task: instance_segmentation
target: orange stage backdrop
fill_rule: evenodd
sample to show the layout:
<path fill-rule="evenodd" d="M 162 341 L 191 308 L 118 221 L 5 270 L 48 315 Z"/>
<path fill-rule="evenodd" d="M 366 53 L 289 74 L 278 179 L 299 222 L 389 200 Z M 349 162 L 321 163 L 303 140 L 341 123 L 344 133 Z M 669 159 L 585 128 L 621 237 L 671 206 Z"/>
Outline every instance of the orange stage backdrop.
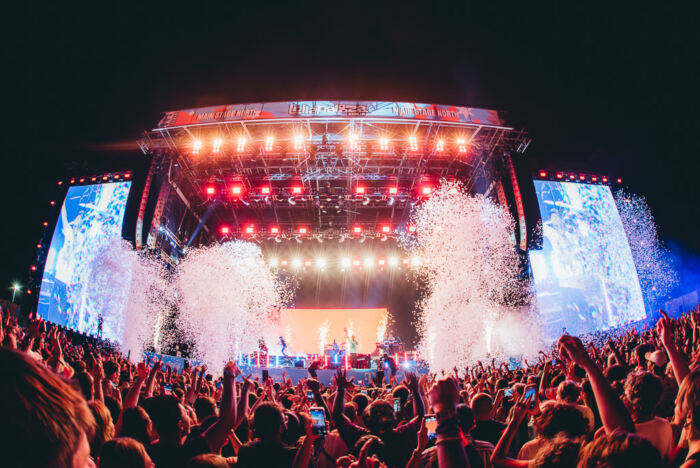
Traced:
<path fill-rule="evenodd" d="M 342 349 L 346 340 L 344 328 L 356 337 L 358 342 L 357 353 L 370 353 L 374 351 L 376 342 L 383 339 L 386 329 L 388 312 L 386 308 L 373 308 L 371 309 L 283 309 L 280 316 L 283 333 L 288 346 L 287 353 L 321 353 L 322 344 L 332 344 L 334 338 Z"/>

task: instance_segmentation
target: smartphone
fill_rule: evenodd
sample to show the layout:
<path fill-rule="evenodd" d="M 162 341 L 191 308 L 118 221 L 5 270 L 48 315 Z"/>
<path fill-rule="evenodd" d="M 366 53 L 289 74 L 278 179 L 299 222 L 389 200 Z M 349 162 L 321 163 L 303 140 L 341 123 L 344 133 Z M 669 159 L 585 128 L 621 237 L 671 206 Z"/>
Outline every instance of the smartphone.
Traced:
<path fill-rule="evenodd" d="M 268 369 L 263 369 L 262 372 L 262 379 L 263 383 L 267 381 L 269 377 L 269 373 Z"/>
<path fill-rule="evenodd" d="M 401 411 L 401 402 L 400 398 L 394 398 L 393 401 L 393 411 L 397 413 Z"/>
<path fill-rule="evenodd" d="M 511 388 L 506 388 L 504 391 L 504 397 L 512 397 L 513 391 L 513 389 Z"/>
<path fill-rule="evenodd" d="M 359 392 L 362 394 L 367 395 L 367 391 L 368 390 L 364 389 Z"/>
<path fill-rule="evenodd" d="M 535 403 L 535 393 L 536 389 L 533 387 L 529 387 L 531 388 L 526 389 L 525 394 L 524 393 L 525 398 L 529 400 L 530 404 L 529 405 L 529 409 L 534 409 Z"/>
<path fill-rule="evenodd" d="M 311 407 L 309 411 L 312 419 L 312 430 L 313 434 L 318 435 L 326 435 L 327 431 L 324 409 L 319 407 Z"/>
<path fill-rule="evenodd" d="M 172 385 L 167 384 L 165 385 L 164 386 L 164 393 L 168 395 L 172 394 Z"/>
<path fill-rule="evenodd" d="M 552 362 L 552 366 L 556 366 L 556 359 L 553 359 Z"/>
<path fill-rule="evenodd" d="M 425 415 L 425 426 L 427 430 L 427 434 L 430 441 L 436 439 L 436 435 L 437 424 L 438 424 L 436 415 Z"/>
<path fill-rule="evenodd" d="M 313 392 L 309 390 L 308 392 L 307 390 L 307 399 L 310 401 L 314 401 L 314 396 Z"/>

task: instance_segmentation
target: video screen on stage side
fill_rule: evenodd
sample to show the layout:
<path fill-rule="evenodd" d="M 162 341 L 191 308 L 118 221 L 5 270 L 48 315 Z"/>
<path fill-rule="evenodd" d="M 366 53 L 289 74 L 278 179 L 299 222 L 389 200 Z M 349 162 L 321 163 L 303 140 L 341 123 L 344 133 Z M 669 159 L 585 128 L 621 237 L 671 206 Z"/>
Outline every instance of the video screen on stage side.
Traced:
<path fill-rule="evenodd" d="M 86 301 L 85 292 L 85 285 L 89 283 L 88 266 L 112 238 L 121 236 L 123 219 L 131 182 L 117 182 L 101 184 L 70 187 L 67 192 L 51 242 L 47 256 L 39 297 L 38 314 L 45 319 L 72 328 L 94 334 L 97 330 L 97 318 Z"/>
<path fill-rule="evenodd" d="M 542 221 L 543 246 L 541 250 L 530 251 L 530 259 L 540 312 L 548 339 L 556 339 L 565 330 L 572 335 L 614 327 L 646 317 L 641 289 L 628 241 L 609 186 L 550 181 L 534 180 Z"/>
<path fill-rule="evenodd" d="M 320 355 L 324 347 L 333 348 L 334 340 L 340 350 L 345 350 L 346 332 L 350 336 L 354 336 L 357 343 L 357 353 L 372 353 L 375 349 L 377 342 L 383 340 L 386 332 L 388 312 L 386 308 L 370 308 L 368 309 L 282 309 L 281 314 L 281 324 L 287 346 L 286 354 L 316 353 Z"/>

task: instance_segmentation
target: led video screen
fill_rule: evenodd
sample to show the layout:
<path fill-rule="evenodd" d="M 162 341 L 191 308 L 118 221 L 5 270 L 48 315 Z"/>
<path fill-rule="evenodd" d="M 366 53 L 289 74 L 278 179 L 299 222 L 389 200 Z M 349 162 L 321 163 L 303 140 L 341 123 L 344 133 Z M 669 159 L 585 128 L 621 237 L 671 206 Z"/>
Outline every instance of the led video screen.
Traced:
<path fill-rule="evenodd" d="M 93 261 L 113 238 L 121 236 L 123 220 L 131 182 L 110 183 L 69 187 L 51 241 L 44 270 L 39 297 L 38 314 L 45 319 L 72 328 L 94 334 L 97 330 L 98 317 L 92 312 L 86 296 L 86 285 L 90 282 L 89 267 Z"/>
<path fill-rule="evenodd" d="M 286 354 L 313 353 L 321 354 L 323 347 L 332 347 L 335 342 L 342 351 L 346 338 L 346 328 L 348 334 L 355 337 L 357 344 L 357 353 L 371 353 L 375 350 L 377 341 L 383 341 L 386 330 L 388 313 L 386 308 L 371 308 L 367 309 L 282 309 L 281 314 L 281 324 L 287 346 Z"/>
<path fill-rule="evenodd" d="M 577 334 L 606 329 L 646 318 L 641 289 L 630 247 L 609 186 L 550 181 L 534 180 L 542 221 L 542 249 L 530 251 L 530 260 L 540 313 L 543 320 L 545 335 L 554 340 L 565 331 L 572 334 Z"/>

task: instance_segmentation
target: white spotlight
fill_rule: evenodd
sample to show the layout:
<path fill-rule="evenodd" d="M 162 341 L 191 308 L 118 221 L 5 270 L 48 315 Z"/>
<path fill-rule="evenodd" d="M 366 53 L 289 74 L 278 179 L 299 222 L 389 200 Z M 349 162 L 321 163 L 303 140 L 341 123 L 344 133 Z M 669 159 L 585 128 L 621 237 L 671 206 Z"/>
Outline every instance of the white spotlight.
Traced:
<path fill-rule="evenodd" d="M 393 256 L 388 259 L 388 263 L 390 267 L 395 267 L 399 265 L 399 259 L 396 257 Z"/>
<path fill-rule="evenodd" d="M 416 256 L 411 259 L 411 265 L 415 267 L 420 266 L 422 262 L 422 260 L 420 257 Z"/>
<path fill-rule="evenodd" d="M 299 258 L 294 258 L 291 262 L 291 266 L 296 269 L 301 268 L 303 263 L 302 264 L 302 260 Z"/>
<path fill-rule="evenodd" d="M 276 258 L 270 258 L 269 261 L 269 265 L 274 268 L 278 267 L 279 263 L 279 260 Z"/>
<path fill-rule="evenodd" d="M 366 257 L 364 260 L 364 264 L 365 268 L 371 268 L 373 265 L 374 267 L 374 259 L 371 257 Z"/>
<path fill-rule="evenodd" d="M 321 257 L 319 258 L 317 258 L 315 262 L 318 269 L 322 269 L 325 268 L 326 264 L 327 263 L 325 258 Z"/>
<path fill-rule="evenodd" d="M 344 257 L 346 258 L 342 258 L 341 262 L 341 266 L 344 268 L 348 268 L 350 267 L 352 263 L 350 258 Z"/>

